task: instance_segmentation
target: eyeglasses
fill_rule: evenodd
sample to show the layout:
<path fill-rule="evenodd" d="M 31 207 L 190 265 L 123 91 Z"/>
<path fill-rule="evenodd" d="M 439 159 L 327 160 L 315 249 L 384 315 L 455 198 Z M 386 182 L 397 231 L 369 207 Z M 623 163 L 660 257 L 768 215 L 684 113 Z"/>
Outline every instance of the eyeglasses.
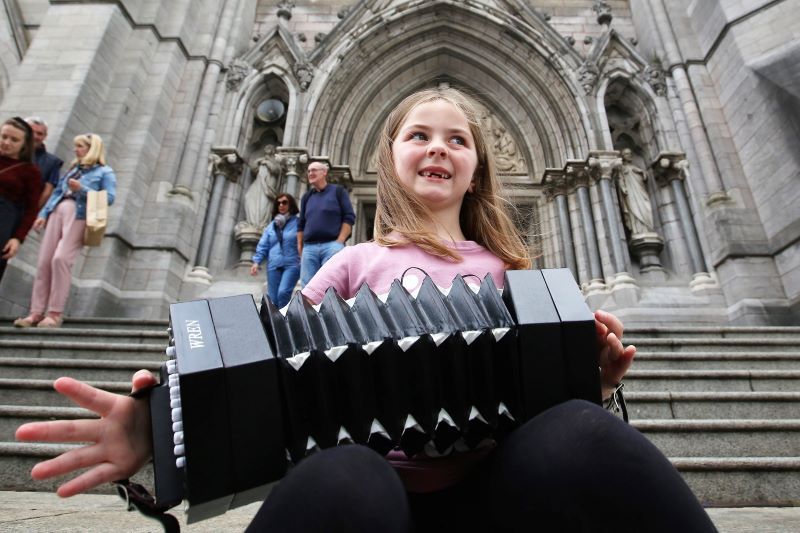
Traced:
<path fill-rule="evenodd" d="M 289 201 L 285 199 L 281 199 L 283 200 L 278 200 L 277 203 L 279 205 L 288 205 L 289 203 Z"/>

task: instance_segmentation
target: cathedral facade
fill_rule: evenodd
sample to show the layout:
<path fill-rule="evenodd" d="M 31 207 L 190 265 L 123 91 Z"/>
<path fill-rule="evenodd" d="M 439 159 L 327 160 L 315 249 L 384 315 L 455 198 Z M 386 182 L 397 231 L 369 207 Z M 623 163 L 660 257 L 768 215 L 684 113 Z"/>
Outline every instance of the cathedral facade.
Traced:
<path fill-rule="evenodd" d="M 592 307 L 612 310 L 630 324 L 797 324 L 800 320 L 800 40 L 796 23 L 800 0 L 609 0 L 295 0 L 119 0 L 115 1 L 5 0 L 0 16 L 0 117 L 38 115 L 49 121 L 48 149 L 69 162 L 73 136 L 89 131 L 102 135 L 118 179 L 118 194 L 102 246 L 85 249 L 75 266 L 67 315 L 165 317 L 171 301 L 253 289 L 248 263 L 277 193 L 303 194 L 306 166 L 314 160 L 330 163 L 332 180 L 347 187 L 358 216 L 350 244 L 371 239 L 375 204 L 375 153 L 380 126 L 391 109 L 410 92 L 429 87 L 452 85 L 475 97 L 508 195 L 538 268 L 571 268 Z M 27 311 L 40 237 L 32 234 L 10 264 L 0 287 L 0 316 Z"/>

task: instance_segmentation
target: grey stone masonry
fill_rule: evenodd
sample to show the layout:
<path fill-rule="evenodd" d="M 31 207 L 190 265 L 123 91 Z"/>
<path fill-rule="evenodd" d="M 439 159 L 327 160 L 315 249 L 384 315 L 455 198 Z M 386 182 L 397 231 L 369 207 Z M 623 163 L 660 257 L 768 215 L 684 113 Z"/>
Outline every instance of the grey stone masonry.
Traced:
<path fill-rule="evenodd" d="M 353 244 L 369 237 L 376 205 L 376 151 L 381 122 L 401 99 L 417 89 L 449 85 L 470 92 L 478 103 L 481 123 L 510 201 L 529 210 L 537 225 L 521 228 L 527 243 L 542 243 L 538 266 L 571 268 L 593 306 L 611 309 L 631 324 L 800 324 L 800 164 L 797 159 L 800 40 L 794 19 L 800 0 L 744 1 L 547 0 L 538 2 L 482 0 L 269 1 L 265 0 L 10 0 L 0 14 L 0 116 L 41 115 L 50 123 L 47 147 L 70 162 L 74 135 L 91 131 L 106 140 L 108 162 L 118 174 L 118 192 L 103 245 L 82 251 L 74 267 L 67 316 L 166 317 L 169 303 L 207 292 L 250 291 L 254 283 L 241 268 L 257 232 L 237 242 L 236 233 L 255 162 L 270 144 L 280 153 L 322 158 L 345 170 L 357 218 Z M 653 232 L 633 232 L 625 223 L 619 180 L 607 171 L 626 148 L 641 176 L 652 208 Z M 32 235 L 9 265 L 0 289 L 0 314 L 21 314 L 27 311 L 41 236 Z M 679 183 L 659 177 L 660 154 L 685 154 Z M 235 153 L 242 166 L 219 182 L 215 155 Z M 284 172 L 285 186 L 300 195 L 307 185 L 303 165 Z M 557 195 L 548 191 L 548 177 L 573 168 L 572 183 Z M 266 100 L 281 102 L 282 116 L 269 120 L 255 111 Z"/>

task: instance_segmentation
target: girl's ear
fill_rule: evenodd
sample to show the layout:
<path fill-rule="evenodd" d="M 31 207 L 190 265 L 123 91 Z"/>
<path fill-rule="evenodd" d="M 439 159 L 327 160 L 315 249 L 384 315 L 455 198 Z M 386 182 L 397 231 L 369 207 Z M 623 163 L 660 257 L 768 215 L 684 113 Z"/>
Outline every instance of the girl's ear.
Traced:
<path fill-rule="evenodd" d="M 470 183 L 468 189 L 468 193 L 474 193 L 476 184 L 476 182 L 475 178 L 473 178 Z"/>

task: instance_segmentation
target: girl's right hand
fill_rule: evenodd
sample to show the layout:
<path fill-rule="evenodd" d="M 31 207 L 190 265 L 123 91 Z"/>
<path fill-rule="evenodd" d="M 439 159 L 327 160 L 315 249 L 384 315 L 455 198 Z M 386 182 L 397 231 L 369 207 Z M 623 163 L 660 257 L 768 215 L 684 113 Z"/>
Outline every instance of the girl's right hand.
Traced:
<path fill-rule="evenodd" d="M 87 384 L 67 377 L 61 377 L 54 382 L 54 388 L 80 406 L 91 410 L 100 415 L 100 419 L 65 420 L 24 424 L 16 430 L 16 439 L 23 441 L 90 443 L 49 460 L 38 463 L 31 471 L 32 479 L 40 480 L 71 473 L 84 468 L 90 469 L 60 485 L 56 493 L 63 498 L 85 492 L 99 485 L 130 477 L 141 469 L 147 462 L 152 454 L 152 445 L 149 407 L 148 402 L 98 389 Z M 148 370 L 139 370 L 132 378 L 132 392 L 157 384 L 155 377 Z"/>
<path fill-rule="evenodd" d="M 250 274 L 251 276 L 255 276 L 258 274 L 259 266 L 258 264 L 254 263 L 252 263 L 250 269 Z"/>
<path fill-rule="evenodd" d="M 46 223 L 46 219 L 42 217 L 38 217 L 34 222 L 32 226 L 33 229 L 38 232 L 45 227 Z"/>

